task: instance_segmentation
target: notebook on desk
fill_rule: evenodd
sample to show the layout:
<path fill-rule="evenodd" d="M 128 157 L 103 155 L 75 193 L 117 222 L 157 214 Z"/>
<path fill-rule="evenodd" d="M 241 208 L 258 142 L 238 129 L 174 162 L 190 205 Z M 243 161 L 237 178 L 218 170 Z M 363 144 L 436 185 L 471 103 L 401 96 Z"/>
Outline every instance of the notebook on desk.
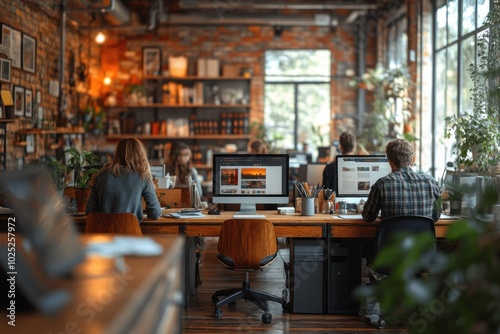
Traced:
<path fill-rule="evenodd" d="M 357 219 L 361 220 L 363 219 L 361 214 L 344 214 L 346 215 L 342 214 L 344 215 L 340 215 L 337 217 L 344 219 Z"/>

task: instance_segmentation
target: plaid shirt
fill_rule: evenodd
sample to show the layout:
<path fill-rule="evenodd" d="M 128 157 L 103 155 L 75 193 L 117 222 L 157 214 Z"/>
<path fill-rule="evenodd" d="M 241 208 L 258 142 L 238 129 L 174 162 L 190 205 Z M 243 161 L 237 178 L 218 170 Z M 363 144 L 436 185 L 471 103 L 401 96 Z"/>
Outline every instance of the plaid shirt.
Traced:
<path fill-rule="evenodd" d="M 437 202 L 440 197 L 440 189 L 438 183 L 431 176 L 414 172 L 410 166 L 399 170 L 379 179 L 376 183 L 372 185 L 367 201 L 364 206 L 362 214 L 364 220 L 368 222 L 374 221 L 377 218 L 379 210 L 381 210 L 381 220 L 393 216 L 410 215 L 417 215 L 430 217 L 436 222 L 439 218 L 441 213 L 441 209 Z"/>

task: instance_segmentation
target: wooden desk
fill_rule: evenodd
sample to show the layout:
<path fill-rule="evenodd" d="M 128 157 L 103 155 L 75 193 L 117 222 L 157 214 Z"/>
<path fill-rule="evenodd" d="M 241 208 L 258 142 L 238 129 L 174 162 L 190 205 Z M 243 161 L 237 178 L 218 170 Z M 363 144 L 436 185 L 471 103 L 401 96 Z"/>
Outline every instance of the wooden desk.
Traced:
<path fill-rule="evenodd" d="M 281 215 L 274 212 L 276 211 L 261 211 L 275 226 L 276 236 L 281 237 L 306 238 L 313 237 L 322 238 L 326 237 L 343 238 L 371 238 L 375 237 L 377 222 L 367 223 L 358 219 L 347 219 L 333 218 L 333 215 L 321 214 L 317 214 L 313 216 L 303 216 L 299 214 L 287 215 Z M 208 215 L 204 218 L 175 219 L 162 217 L 157 220 L 152 220 L 145 218 L 141 224 L 141 229 L 144 234 L 169 234 L 176 235 L 181 234 L 192 237 L 200 236 L 207 237 L 219 237 L 220 227 L 223 221 L 232 218 L 234 212 L 221 212 L 221 215 Z M 435 223 L 437 238 L 445 238 L 448 226 L 454 220 L 441 220 Z M 74 218 L 80 231 L 85 231 L 85 216 Z M 178 211 L 178 209 L 165 210 L 166 213 Z"/>
<path fill-rule="evenodd" d="M 65 279 L 54 279 L 50 282 L 58 288 L 69 291 L 73 299 L 53 317 L 46 317 L 34 311 L 25 313 L 17 312 L 15 327 L 7 325 L 6 309 L 0 311 L 2 319 L 0 326 L 0 333 L 158 333 L 181 333 L 181 305 L 171 302 L 179 297 L 182 285 L 182 276 L 183 238 L 167 236 L 153 236 L 154 240 L 163 245 L 164 251 L 161 256 L 131 256 L 125 258 L 126 272 L 117 271 L 114 259 L 91 256 L 76 269 L 73 277 Z M 85 242 L 101 238 L 110 239 L 109 235 L 82 236 Z"/>

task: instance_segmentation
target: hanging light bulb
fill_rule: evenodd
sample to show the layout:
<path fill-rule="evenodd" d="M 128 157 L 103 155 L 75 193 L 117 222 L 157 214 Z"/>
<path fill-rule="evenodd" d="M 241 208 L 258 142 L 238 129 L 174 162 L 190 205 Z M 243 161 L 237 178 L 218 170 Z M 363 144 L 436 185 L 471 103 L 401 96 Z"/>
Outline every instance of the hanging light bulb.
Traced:
<path fill-rule="evenodd" d="M 96 43 L 101 44 L 103 44 L 104 43 L 106 38 L 102 31 L 100 31 L 97 35 L 95 39 Z"/>
<path fill-rule="evenodd" d="M 108 85 L 108 87 L 111 83 L 111 78 L 107 76 L 103 79 L 103 81 L 104 85 Z"/>

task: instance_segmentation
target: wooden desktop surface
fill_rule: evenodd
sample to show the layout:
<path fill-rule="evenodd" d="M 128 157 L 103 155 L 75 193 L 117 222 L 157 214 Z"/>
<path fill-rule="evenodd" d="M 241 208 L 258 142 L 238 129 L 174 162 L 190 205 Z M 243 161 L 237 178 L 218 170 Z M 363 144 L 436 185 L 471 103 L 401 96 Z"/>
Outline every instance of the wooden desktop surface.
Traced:
<path fill-rule="evenodd" d="M 262 211 L 258 213 L 264 214 L 266 219 L 270 220 L 274 224 L 277 237 L 296 237 L 301 238 L 312 237 L 316 237 L 320 238 L 329 236 L 339 238 L 370 238 L 375 237 L 376 229 L 378 221 L 370 223 L 365 222 L 359 219 L 346 219 L 340 218 L 336 215 L 324 214 L 316 214 L 313 216 L 303 216 L 299 214 L 287 215 L 278 214 L 274 211 Z M 151 220 L 145 217 L 141 225 L 142 234 L 170 234 L 174 235 L 183 234 L 187 236 L 194 236 L 215 237 L 219 236 L 220 228 L 223 221 L 231 218 L 235 212 L 229 211 L 225 211 L 218 215 L 207 215 L 203 218 L 186 218 L 178 219 L 162 217 L 157 220 Z M 436 236 L 439 238 L 445 238 L 448 225 L 454 220 L 440 220 L 435 224 L 436 230 Z M 85 231 L 85 216 L 73 217 L 80 231 Z M 164 210 L 164 213 L 175 212 L 180 209 Z"/>
<path fill-rule="evenodd" d="M 72 300 L 53 317 L 44 316 L 37 312 L 17 312 L 15 327 L 7 326 L 6 310 L 1 310 L 2 320 L 0 326 L 0 333 L 151 333 L 159 329 L 163 333 L 180 333 L 180 305 L 172 304 L 174 289 L 181 292 L 183 242 L 183 238 L 168 236 L 153 236 L 154 240 L 163 246 L 164 254 L 157 256 L 124 256 L 125 273 L 118 270 L 114 259 L 90 255 L 82 264 L 77 267 L 72 277 L 53 280 L 47 283 L 70 292 Z M 106 240 L 112 237 L 108 235 L 81 236 L 84 243 L 93 240 Z"/>

